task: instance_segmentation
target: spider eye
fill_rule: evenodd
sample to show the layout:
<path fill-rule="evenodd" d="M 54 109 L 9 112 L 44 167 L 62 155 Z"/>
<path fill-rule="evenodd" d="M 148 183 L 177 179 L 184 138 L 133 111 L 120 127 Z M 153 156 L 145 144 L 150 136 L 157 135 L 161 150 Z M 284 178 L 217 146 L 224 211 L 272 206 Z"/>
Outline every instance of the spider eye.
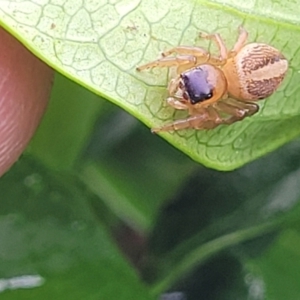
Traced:
<path fill-rule="evenodd" d="M 207 79 L 207 72 L 204 70 L 200 68 L 196 68 L 196 69 L 191 70 L 181 75 L 182 78 L 184 83 L 185 89 L 188 94 L 191 104 L 195 104 L 209 99 L 213 97 L 212 88 Z"/>
<path fill-rule="evenodd" d="M 213 95 L 211 91 L 209 94 L 205 95 L 205 100 L 207 100 L 211 98 L 212 98 Z"/>

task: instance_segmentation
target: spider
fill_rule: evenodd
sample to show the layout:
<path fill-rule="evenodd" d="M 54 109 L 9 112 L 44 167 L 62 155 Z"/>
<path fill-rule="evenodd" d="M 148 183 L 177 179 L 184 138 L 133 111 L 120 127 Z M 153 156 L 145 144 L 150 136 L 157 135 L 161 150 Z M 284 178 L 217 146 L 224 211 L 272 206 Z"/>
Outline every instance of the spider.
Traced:
<path fill-rule="evenodd" d="M 167 103 L 178 110 L 187 110 L 189 114 L 187 118 L 178 120 L 157 128 L 153 128 L 152 132 L 180 130 L 189 128 L 198 129 L 212 129 L 222 124 L 232 124 L 258 112 L 259 108 L 257 101 L 268 97 L 275 92 L 283 80 L 288 70 L 288 62 L 281 52 L 268 44 L 260 43 L 246 43 L 249 33 L 240 25 L 238 38 L 232 50 L 228 51 L 219 33 L 209 34 L 200 33 L 200 37 L 213 41 L 219 49 L 219 56 L 212 55 L 203 48 L 188 46 L 178 46 L 162 53 L 162 58 L 137 67 L 137 71 L 155 67 L 176 67 L 176 77 L 170 80 L 168 87 L 168 94 Z M 171 56 L 174 52 L 177 56 Z"/>

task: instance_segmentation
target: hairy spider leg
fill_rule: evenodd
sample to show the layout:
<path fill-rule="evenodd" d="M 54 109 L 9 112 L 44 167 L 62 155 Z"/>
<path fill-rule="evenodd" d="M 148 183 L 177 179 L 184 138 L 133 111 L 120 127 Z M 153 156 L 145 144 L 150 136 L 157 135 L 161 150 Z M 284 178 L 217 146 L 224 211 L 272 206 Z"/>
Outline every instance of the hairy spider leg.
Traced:
<path fill-rule="evenodd" d="M 215 34 L 211 34 L 201 33 L 199 35 L 200 37 L 208 40 L 212 40 L 217 45 L 219 52 L 219 57 L 211 56 L 209 63 L 212 63 L 210 64 L 221 66 L 225 64 L 227 60 L 227 48 L 223 40 L 220 35 L 216 33 Z"/>
<path fill-rule="evenodd" d="M 236 55 L 242 49 L 246 42 L 248 37 L 248 32 L 240 25 L 238 29 L 239 31 L 239 35 L 237 41 L 234 46 L 232 50 L 229 51 L 228 56 L 230 58 Z"/>
<path fill-rule="evenodd" d="M 196 64 L 196 60 L 194 56 L 188 55 L 177 55 L 179 56 L 165 57 L 159 59 L 140 66 L 136 68 L 137 71 L 141 71 L 149 68 L 158 67 L 177 67 L 177 74 L 179 74 L 188 69 L 192 68 Z"/>

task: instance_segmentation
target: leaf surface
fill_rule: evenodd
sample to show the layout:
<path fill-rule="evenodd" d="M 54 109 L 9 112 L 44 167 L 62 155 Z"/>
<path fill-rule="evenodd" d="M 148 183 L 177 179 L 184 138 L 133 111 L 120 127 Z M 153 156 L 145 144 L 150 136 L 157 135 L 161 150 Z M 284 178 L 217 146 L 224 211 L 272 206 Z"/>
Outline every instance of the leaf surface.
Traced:
<path fill-rule="evenodd" d="M 87 88 L 120 106 L 151 127 L 160 125 L 178 118 L 178 114 L 165 103 L 168 75 L 165 69 L 156 69 L 139 73 L 135 70 L 136 66 L 156 59 L 161 51 L 176 45 L 197 45 L 208 48 L 208 43 L 198 38 L 199 32 L 219 32 L 230 49 L 237 38 L 237 28 L 241 23 L 249 32 L 249 41 L 257 41 L 271 44 L 281 50 L 290 62 L 290 68 L 284 83 L 276 93 L 260 104 L 261 110 L 257 115 L 230 126 L 222 126 L 210 131 L 187 130 L 179 132 L 161 134 L 165 139 L 197 161 L 207 166 L 222 170 L 230 170 L 236 168 L 269 152 L 299 135 L 300 110 L 299 93 L 299 66 L 298 45 L 294 42 L 300 39 L 298 13 L 299 1 L 280 3 L 276 1 L 249 1 L 242 3 L 238 1 L 182 1 L 176 0 L 160 1 L 130 0 L 116 1 L 43 1 L 1 1 L 0 10 L 0 23 L 20 40 L 32 51 L 55 69 Z"/>
<path fill-rule="evenodd" d="M 100 220 L 96 218 L 92 208 L 91 202 L 98 200 L 95 196 L 87 191 L 85 187 L 69 175 L 56 173 L 46 170 L 32 159 L 27 156 L 1 179 L 0 237 L 1 241 L 0 248 L 1 253 L 0 260 L 0 289 L 1 299 L 9 300 L 20 299 L 122 299 L 153 299 L 149 294 L 148 288 L 141 281 L 133 268 L 120 252 L 111 237 L 104 217 Z"/>

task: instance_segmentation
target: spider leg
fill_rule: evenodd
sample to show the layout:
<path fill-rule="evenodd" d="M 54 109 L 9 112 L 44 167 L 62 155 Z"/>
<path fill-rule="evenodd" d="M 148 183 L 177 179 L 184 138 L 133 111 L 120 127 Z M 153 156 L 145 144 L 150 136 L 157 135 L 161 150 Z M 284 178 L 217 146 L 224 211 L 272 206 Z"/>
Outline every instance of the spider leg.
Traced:
<path fill-rule="evenodd" d="M 219 50 L 220 55 L 219 57 L 211 56 L 209 62 L 210 63 L 218 65 L 223 65 L 226 63 L 227 59 L 227 49 L 225 44 L 223 40 L 220 35 L 216 33 L 214 34 L 212 34 L 200 33 L 200 37 L 201 37 L 208 40 L 212 40 L 217 46 Z"/>
<path fill-rule="evenodd" d="M 222 40 L 218 34 L 215 34 L 219 37 L 217 39 L 214 34 L 211 38 L 210 35 L 205 35 L 205 38 L 215 40 L 217 44 L 218 43 L 223 43 L 221 47 L 220 45 L 218 44 L 219 49 L 222 49 L 222 55 L 219 57 L 211 55 L 208 51 L 200 47 L 190 46 L 181 46 L 175 47 L 162 53 L 162 56 L 165 57 L 170 55 L 174 53 L 176 53 L 180 55 L 191 55 L 195 57 L 196 61 L 196 65 L 207 63 L 218 66 L 222 65 L 226 63 L 227 55 L 227 51 L 228 50 L 224 51 L 224 47 L 226 49 L 224 44 Z"/>
<path fill-rule="evenodd" d="M 251 102 L 240 101 L 232 98 L 227 98 L 224 102 L 228 104 L 237 108 L 245 111 L 245 117 L 247 116 L 251 116 L 258 112 L 259 110 L 259 105 L 255 103 Z M 220 103 L 222 102 L 221 100 Z"/>
<path fill-rule="evenodd" d="M 242 120 L 246 117 L 253 115 L 259 110 L 259 106 L 256 103 L 239 101 L 231 98 L 227 98 L 226 101 L 220 101 L 213 105 L 206 108 L 199 109 L 195 110 L 190 110 L 190 114 L 189 118 L 177 120 L 172 123 L 167 124 L 157 128 L 153 128 L 151 131 L 155 133 L 163 131 L 174 131 L 191 128 L 198 129 L 198 130 L 205 129 L 212 129 L 220 125 L 224 124 L 228 125 L 238 121 Z M 172 106 L 178 109 L 190 109 L 189 105 L 187 105 L 174 98 L 169 97 L 167 101 Z M 225 117 L 221 116 L 225 113 L 226 115 Z"/>
<path fill-rule="evenodd" d="M 203 121 L 198 123 L 194 128 L 200 130 L 204 129 L 206 130 L 215 128 L 220 125 L 224 123 L 224 118 L 223 120 L 219 113 L 214 107 L 210 106 L 206 108 L 206 111 L 208 115 L 208 117 L 207 119 Z"/>
<path fill-rule="evenodd" d="M 162 56 L 164 57 L 169 56 L 172 54 L 176 53 L 180 55 L 191 55 L 197 57 L 203 57 L 205 60 L 209 55 L 209 53 L 204 49 L 199 47 L 191 46 L 178 46 L 174 47 L 161 53 Z"/>
<path fill-rule="evenodd" d="M 152 133 L 157 133 L 163 131 L 174 131 L 191 128 L 200 129 L 200 124 L 202 124 L 209 120 L 209 114 L 204 112 L 203 114 L 199 114 L 191 116 L 185 119 L 183 119 L 177 120 L 172 123 L 167 124 L 160 127 L 150 129 Z"/>
<path fill-rule="evenodd" d="M 209 61 L 210 56 L 209 52 L 204 49 L 200 47 L 190 46 L 178 46 L 176 47 L 175 47 L 163 52 L 162 55 L 163 57 L 170 56 L 170 55 L 175 53 L 181 55 L 190 55 L 194 57 L 195 57 L 197 66 L 199 64 L 201 64 Z"/>
<path fill-rule="evenodd" d="M 169 105 L 176 109 L 181 110 L 188 110 L 189 108 L 187 104 L 177 99 L 172 97 L 168 97 L 167 100 L 166 100 Z"/>
<path fill-rule="evenodd" d="M 226 113 L 226 114 L 230 115 L 230 117 L 224 118 L 222 123 L 225 124 L 231 124 L 237 121 L 243 120 L 246 117 L 251 116 L 258 112 L 259 108 L 259 107 L 256 103 L 248 102 L 243 102 L 229 98 L 225 100 L 227 101 L 220 101 L 214 105 L 214 108 L 221 113 L 222 112 Z"/>
<path fill-rule="evenodd" d="M 184 129 L 193 128 L 198 130 L 205 129 L 211 129 L 216 127 L 224 122 L 219 113 L 215 108 L 211 107 L 207 107 L 192 111 L 190 111 L 191 116 L 185 119 L 176 120 L 172 123 L 167 124 L 157 128 L 153 128 L 151 131 L 155 133 L 162 131 L 175 131 Z M 187 108 L 191 108 L 188 106 L 187 104 Z"/>
<path fill-rule="evenodd" d="M 216 103 L 215 107 L 218 111 L 223 112 L 229 115 L 234 116 L 238 118 L 244 118 L 246 113 L 246 111 L 245 109 L 234 106 L 227 103 L 222 102 L 221 104 L 221 102 L 217 104 Z"/>
<path fill-rule="evenodd" d="M 196 64 L 196 60 L 194 56 L 188 55 L 178 55 L 180 56 L 164 57 L 159 59 L 145 64 L 140 66 L 136 68 L 137 71 L 141 71 L 149 68 L 158 67 L 170 67 L 177 66 L 177 73 L 179 74 L 185 70 L 192 68 Z"/>
<path fill-rule="evenodd" d="M 169 95 L 171 96 L 175 95 L 175 94 L 178 89 L 179 84 L 180 80 L 180 75 L 178 75 L 178 76 L 170 80 L 169 85 L 168 83 L 168 87 Z"/>
<path fill-rule="evenodd" d="M 237 41 L 234 46 L 232 50 L 230 52 L 229 50 L 228 56 L 231 57 L 235 56 L 242 48 L 245 44 L 247 40 L 248 36 L 248 32 L 241 26 L 240 25 L 238 29 L 239 31 L 239 35 Z"/>

